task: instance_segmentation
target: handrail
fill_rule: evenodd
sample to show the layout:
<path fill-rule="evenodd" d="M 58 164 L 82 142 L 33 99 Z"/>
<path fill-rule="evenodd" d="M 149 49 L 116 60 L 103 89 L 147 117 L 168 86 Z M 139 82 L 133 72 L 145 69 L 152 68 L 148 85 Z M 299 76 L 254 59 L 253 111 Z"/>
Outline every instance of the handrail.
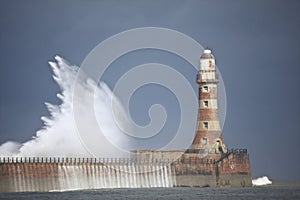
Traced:
<path fill-rule="evenodd" d="M 127 164 L 136 163 L 142 164 L 161 163 L 172 163 L 175 161 L 177 162 L 182 159 L 178 159 L 176 160 L 170 159 L 156 159 L 134 158 L 100 158 L 68 157 L 0 157 L 0 164 L 7 163 L 70 163 L 74 164 L 79 163 L 87 163 L 94 164 L 98 163 L 109 164 L 118 164 L 122 163 L 124 164 L 129 163 Z M 231 149 L 224 153 L 222 157 L 226 157 L 230 155 L 231 154 L 247 154 L 247 149 Z M 193 151 L 187 150 L 186 153 L 195 153 L 198 151 Z M 215 163 L 212 161 L 208 161 L 208 163 Z M 194 161 L 189 161 L 192 162 Z"/>
<path fill-rule="evenodd" d="M 166 164 L 174 162 L 174 160 L 170 159 L 154 159 L 148 160 L 150 159 L 129 158 L 97 158 L 77 157 L 0 157 L 0 164 L 9 163 L 69 163 L 74 164 L 81 163 L 98 164 L 96 163 L 114 164 L 118 164 L 122 163 L 124 164 L 128 163 L 129 164 L 136 163 L 140 164 L 153 163 L 162 163 Z"/>

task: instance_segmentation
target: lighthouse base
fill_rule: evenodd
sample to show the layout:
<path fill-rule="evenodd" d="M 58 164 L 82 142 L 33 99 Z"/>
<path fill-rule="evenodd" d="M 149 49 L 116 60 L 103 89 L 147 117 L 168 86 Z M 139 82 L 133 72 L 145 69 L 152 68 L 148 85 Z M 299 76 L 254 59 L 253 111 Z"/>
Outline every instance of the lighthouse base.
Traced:
<path fill-rule="evenodd" d="M 176 176 L 176 185 L 179 186 L 202 187 L 247 187 L 252 186 L 252 181 L 249 156 L 246 150 L 242 149 L 243 150 L 232 150 L 225 154 L 207 155 L 209 156 L 199 159 L 198 154 L 194 153 L 185 153 L 182 157 L 173 164 L 175 168 Z"/>

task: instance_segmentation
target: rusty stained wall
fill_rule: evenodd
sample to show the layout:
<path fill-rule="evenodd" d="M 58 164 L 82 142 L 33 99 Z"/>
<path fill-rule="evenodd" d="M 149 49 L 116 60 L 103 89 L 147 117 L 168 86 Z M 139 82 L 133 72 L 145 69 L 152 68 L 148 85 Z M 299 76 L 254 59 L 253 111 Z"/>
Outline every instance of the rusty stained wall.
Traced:
<path fill-rule="evenodd" d="M 232 154 L 229 154 L 227 158 L 222 159 L 218 164 L 219 175 L 227 175 L 238 174 L 251 175 L 250 164 L 249 155 L 245 153 L 246 154 L 240 153 L 236 153 Z"/>
<path fill-rule="evenodd" d="M 0 178 L 6 178 L 19 177 L 19 176 L 31 178 L 58 177 L 58 167 L 59 163 L 8 163 L 4 164 L 0 164 Z"/>
<path fill-rule="evenodd" d="M 175 169 L 175 172 L 176 176 L 185 175 L 211 175 L 215 176 L 215 164 L 213 163 L 206 163 L 206 161 L 201 162 L 203 163 L 198 162 L 184 163 L 178 162 L 180 163 L 174 163 L 173 165 Z"/>
<path fill-rule="evenodd" d="M 204 158 L 200 159 L 197 157 L 197 153 L 185 153 L 182 158 L 173 164 L 175 171 L 177 186 L 193 186 L 202 187 L 206 186 L 215 187 L 248 187 L 252 186 L 252 181 L 249 156 L 246 152 L 242 151 L 238 151 L 236 152 L 232 152 L 224 155 L 216 154 L 212 157 L 208 156 Z"/>
<path fill-rule="evenodd" d="M 55 162 L 51 163 L 33 163 L 22 162 L 18 163 L 4 163 L 0 164 L 0 179 L 19 177 L 26 178 L 57 178 L 63 175 L 59 173 L 59 167 L 64 166 L 64 167 L 73 166 L 78 166 L 82 167 L 92 165 L 104 165 L 101 163 L 79 163 L 63 162 L 59 163 Z M 88 168 L 85 168 L 86 172 L 89 173 Z M 110 164 L 113 166 L 115 163 Z"/>
<path fill-rule="evenodd" d="M 252 181 L 249 155 L 246 153 L 241 153 L 237 152 L 237 153 L 230 154 L 219 162 L 218 161 L 217 170 L 217 185 L 222 187 L 226 186 L 233 187 L 247 187 L 252 186 Z"/>
<path fill-rule="evenodd" d="M 197 153 L 185 153 L 184 156 L 171 164 L 172 168 L 172 173 L 174 173 L 176 180 L 176 186 L 191 186 L 202 187 L 206 186 L 215 187 L 244 187 L 252 185 L 249 156 L 247 153 L 236 152 L 228 154 L 221 158 L 219 160 L 207 157 L 203 159 L 196 158 Z M 59 189 L 60 182 L 58 177 L 63 175 L 58 172 L 60 165 L 69 166 L 67 165 L 77 166 L 81 166 L 95 165 L 99 165 L 102 163 L 23 163 L 4 163 L 0 165 L 0 191 L 35 191 L 35 188 L 39 188 L 38 191 L 47 191 L 49 188 L 54 189 Z M 143 163 L 143 165 L 151 165 L 151 163 Z M 118 166 L 118 163 L 111 163 L 115 166 Z M 159 155 L 157 151 L 153 155 Z M 91 173 L 88 170 L 86 174 Z M 23 180 L 21 182 L 15 180 Z M 127 163 L 122 163 L 123 165 Z"/>
<path fill-rule="evenodd" d="M 61 163 L 2 163 L 0 166 L 0 192 L 14 192 L 19 191 L 17 192 L 28 191 L 49 191 L 49 188 L 54 189 L 59 189 L 59 178 L 58 165 Z"/>

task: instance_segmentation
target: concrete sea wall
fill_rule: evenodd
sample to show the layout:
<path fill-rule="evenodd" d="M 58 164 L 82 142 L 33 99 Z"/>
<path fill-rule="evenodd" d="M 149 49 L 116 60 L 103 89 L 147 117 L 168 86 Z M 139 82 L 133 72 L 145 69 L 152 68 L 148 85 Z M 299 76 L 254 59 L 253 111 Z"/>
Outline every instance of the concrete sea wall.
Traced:
<path fill-rule="evenodd" d="M 235 150 L 226 154 L 226 156 L 219 161 L 216 166 L 216 170 L 217 184 L 220 186 L 242 187 L 252 186 L 252 181 L 250 163 L 250 158 L 245 149 L 240 149 L 242 150 Z"/>
<path fill-rule="evenodd" d="M 212 155 L 202 159 L 197 159 L 197 154 L 183 155 L 182 157 L 185 159 L 178 160 L 172 164 L 175 168 L 176 178 L 176 182 L 177 186 L 209 187 L 247 187 L 252 186 L 252 181 L 249 156 L 246 149 L 237 149 L 229 151 L 225 154 L 217 156 L 215 155 L 216 160 L 211 158 L 215 157 Z"/>
<path fill-rule="evenodd" d="M 173 168 L 170 163 L 164 162 L 155 162 L 151 163 L 145 162 L 139 162 L 135 160 L 123 159 L 108 159 L 104 160 L 92 159 L 79 160 L 69 159 L 67 163 L 66 159 L 51 158 L 51 163 L 49 158 L 43 160 L 40 158 L 22 160 L 18 159 L 8 158 L 0 163 L 0 192 L 42 191 L 86 189 L 115 188 L 136 188 L 159 187 L 173 187 L 176 185 Z"/>
<path fill-rule="evenodd" d="M 55 158 L 0 158 L 0 192 L 37 191 L 67 190 L 80 189 L 115 188 L 134 188 L 157 187 L 247 187 L 252 185 L 249 156 L 246 150 L 238 150 L 230 151 L 217 160 L 213 159 L 196 159 L 190 155 L 182 157 L 174 161 L 165 161 L 156 159 L 152 160 L 143 159 L 119 159 Z"/>

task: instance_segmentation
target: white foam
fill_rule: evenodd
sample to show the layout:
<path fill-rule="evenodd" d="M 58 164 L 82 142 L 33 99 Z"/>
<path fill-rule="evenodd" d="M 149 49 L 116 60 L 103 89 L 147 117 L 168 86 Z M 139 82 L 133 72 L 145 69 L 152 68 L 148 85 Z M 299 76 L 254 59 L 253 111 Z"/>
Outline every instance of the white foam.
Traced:
<path fill-rule="evenodd" d="M 101 122 L 101 126 L 99 125 L 105 137 L 116 145 L 121 144 L 127 144 L 127 141 L 118 136 L 123 135 L 119 126 L 116 124 L 113 116 L 111 107 L 112 101 L 117 105 L 121 105 L 107 85 L 103 83 L 99 85 L 88 77 L 79 77 L 78 75 L 79 67 L 70 64 L 62 58 L 58 56 L 55 56 L 55 62 L 48 62 L 53 72 L 53 78 L 62 91 L 56 96 L 61 100 L 61 104 L 55 105 L 47 102 L 45 103 L 50 115 L 45 117 L 40 117 L 44 124 L 44 127 L 37 131 L 35 136 L 30 140 L 22 144 L 9 141 L 3 144 L 0 144 L 0 156 L 24 156 L 28 157 L 55 156 L 78 157 L 88 157 L 90 156 L 79 137 L 77 132 L 73 114 L 73 93 L 75 80 L 77 81 L 80 88 L 80 92 L 78 100 L 80 108 L 84 110 L 87 108 L 86 97 L 90 95 L 95 95 L 95 109 L 94 114 L 99 122 Z M 104 152 L 103 153 L 102 157 L 123 157 L 117 152 L 110 151 L 111 144 L 99 141 L 99 147 L 108 151 Z M 117 111 L 118 114 L 127 117 L 127 116 L 123 110 L 122 106 L 118 106 Z M 98 127 L 90 127 L 88 128 L 98 130 Z M 86 120 L 83 115 L 81 120 Z"/>
<path fill-rule="evenodd" d="M 264 177 L 260 177 L 256 179 L 253 179 L 252 182 L 253 186 L 260 186 L 272 184 L 272 180 L 271 182 L 267 176 L 262 176 Z"/>
<path fill-rule="evenodd" d="M 73 191 L 84 190 L 81 188 L 71 188 L 73 189 L 69 189 L 55 190 L 50 190 L 47 192 L 64 192 Z"/>

